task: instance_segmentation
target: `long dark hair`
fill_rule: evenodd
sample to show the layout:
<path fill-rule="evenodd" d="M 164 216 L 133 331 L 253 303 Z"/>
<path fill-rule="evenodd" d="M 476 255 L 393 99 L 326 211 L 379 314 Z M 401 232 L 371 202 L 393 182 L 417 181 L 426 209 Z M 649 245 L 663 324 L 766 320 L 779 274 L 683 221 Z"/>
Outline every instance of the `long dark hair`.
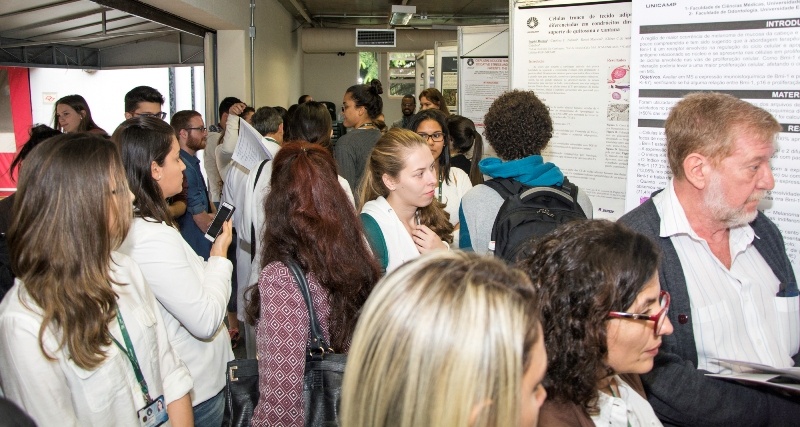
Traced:
<path fill-rule="evenodd" d="M 605 220 L 585 220 L 569 222 L 525 248 L 517 265 L 531 277 L 539 295 L 545 338 L 545 345 L 548 351 L 548 366 L 545 384 L 550 399 L 578 404 L 588 413 L 596 412 L 597 385 L 599 380 L 613 373 L 607 362 L 608 353 L 606 324 L 609 311 L 624 311 L 633 304 L 645 284 L 657 272 L 661 252 L 650 239 L 629 229 L 621 224 Z"/>
<path fill-rule="evenodd" d="M 466 117 L 458 115 L 450 115 L 447 120 L 447 125 L 452 143 L 453 147 L 457 154 L 466 154 L 471 148 L 473 151 L 469 173 L 469 176 L 473 186 L 484 182 L 483 175 L 479 168 L 479 163 L 483 156 L 483 141 L 481 135 L 476 129 L 473 121 Z"/>
<path fill-rule="evenodd" d="M 357 320 L 359 311 L 380 275 L 380 269 L 366 242 L 361 224 L 347 196 L 338 181 L 334 159 L 328 151 L 320 145 L 307 142 L 293 142 L 283 145 L 273 161 L 270 192 L 264 202 L 265 222 L 270 226 L 264 228 L 261 247 L 261 268 L 275 261 L 286 262 L 291 259 L 296 260 L 307 274 L 313 274 L 327 291 L 330 305 L 329 332 L 333 348 L 339 350 L 347 347 Z M 248 289 L 247 313 L 249 322 L 254 323 L 260 316 L 260 295 L 257 283 Z"/>
<path fill-rule="evenodd" d="M 136 116 L 125 121 L 117 127 L 112 136 L 112 140 L 119 147 L 129 186 L 135 197 L 134 205 L 136 209 L 136 215 L 143 218 L 151 218 L 157 222 L 164 222 L 171 226 L 176 226 L 175 222 L 169 212 L 165 197 L 158 183 L 152 176 L 151 168 L 152 162 L 156 162 L 159 166 L 163 166 L 166 158 L 172 148 L 175 133 L 172 127 L 162 120 L 155 117 L 143 116 Z"/>
<path fill-rule="evenodd" d="M 39 125 L 33 126 L 29 132 L 30 138 L 22 147 L 13 160 L 9 167 L 8 172 L 13 181 L 13 170 L 21 164 L 21 163 L 33 149 L 42 142 L 51 137 L 63 134 L 58 130 L 54 129 L 40 123 Z"/>
<path fill-rule="evenodd" d="M 421 123 L 428 120 L 432 120 L 438 123 L 442 131 L 444 139 L 443 142 L 443 148 L 437 161 L 439 165 L 439 180 L 444 182 L 450 185 L 450 179 L 449 174 L 451 166 L 450 162 L 451 156 L 449 145 L 450 135 L 447 123 L 447 117 L 442 111 L 434 109 L 427 109 L 419 112 L 413 116 L 407 128 L 416 132 Z"/>
<path fill-rule="evenodd" d="M 41 351 L 49 359 L 53 358 L 43 346 L 45 331 L 52 328 L 58 331 L 59 347 L 65 347 L 72 361 L 82 369 L 93 370 L 106 359 L 105 349 L 112 343 L 108 325 L 114 318 L 117 303 L 110 273 L 113 252 L 124 239 L 130 226 L 131 210 L 128 188 L 119 154 L 113 143 L 99 136 L 88 133 L 73 133 L 47 139 L 30 153 L 22 169 L 13 209 L 13 218 L 8 234 L 12 268 L 24 284 L 24 288 L 41 311 L 42 319 L 38 338 Z"/>
<path fill-rule="evenodd" d="M 53 120 L 55 130 L 56 129 L 60 129 L 57 110 L 58 105 L 67 105 L 73 109 L 81 118 L 77 132 L 83 132 L 90 131 L 94 129 L 100 129 L 93 120 L 91 114 L 87 101 L 80 95 L 74 94 L 76 95 L 68 95 L 61 98 L 57 101 L 54 107 Z"/>
<path fill-rule="evenodd" d="M 330 114 L 327 108 L 321 103 L 314 101 L 309 101 L 299 105 L 295 110 L 289 123 L 284 125 L 284 142 L 303 141 L 315 143 L 327 148 L 330 147 L 332 124 Z"/>

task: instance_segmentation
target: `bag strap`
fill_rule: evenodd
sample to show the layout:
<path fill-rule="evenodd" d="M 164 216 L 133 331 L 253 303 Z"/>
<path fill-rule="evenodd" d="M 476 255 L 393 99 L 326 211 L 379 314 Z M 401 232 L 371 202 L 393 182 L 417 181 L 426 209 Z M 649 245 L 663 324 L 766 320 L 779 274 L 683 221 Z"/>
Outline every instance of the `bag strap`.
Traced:
<path fill-rule="evenodd" d="M 321 333 L 322 329 L 319 323 L 314 307 L 307 281 L 301 268 L 294 259 L 290 259 L 286 264 L 294 277 L 299 289 L 308 309 L 309 319 L 310 334 L 307 346 L 308 351 L 313 354 L 323 354 L 327 351 L 332 351 Z"/>
<path fill-rule="evenodd" d="M 253 192 L 255 191 L 259 179 L 264 167 L 271 159 L 267 159 L 262 161 L 257 170 L 254 181 Z M 250 237 L 251 235 L 251 241 L 254 242 L 256 241 L 255 231 L 256 233 L 255 227 L 253 222 L 251 220 L 250 228 L 251 232 Z M 251 263 L 253 263 L 256 255 L 253 249 L 255 245 L 251 243 Z"/>

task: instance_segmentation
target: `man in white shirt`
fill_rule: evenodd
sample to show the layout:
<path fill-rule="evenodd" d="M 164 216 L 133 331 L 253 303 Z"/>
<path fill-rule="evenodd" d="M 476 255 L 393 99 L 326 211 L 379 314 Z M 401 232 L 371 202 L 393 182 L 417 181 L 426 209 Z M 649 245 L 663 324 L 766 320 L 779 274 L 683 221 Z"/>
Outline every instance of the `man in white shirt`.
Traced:
<path fill-rule="evenodd" d="M 231 160 L 228 166 L 223 185 L 222 200 L 236 206 L 233 217 L 233 225 L 236 232 L 236 283 L 233 297 L 237 303 L 228 305 L 231 312 L 234 306 L 237 316 L 228 315 L 229 323 L 238 324 L 238 320 L 244 320 L 244 312 L 245 304 L 243 298 L 247 286 L 250 273 L 252 254 L 251 241 L 252 243 L 250 211 L 247 199 L 254 189 L 247 185 L 249 175 L 252 171 L 238 162 Z M 265 160 L 274 158 L 283 140 L 283 122 L 279 113 L 271 107 L 261 107 L 253 115 L 251 119 L 255 130 L 263 137 L 261 142 L 267 153 Z M 232 158 L 244 119 L 231 114 L 227 122 L 222 144 L 218 147 L 217 152 L 224 146 L 234 148 L 230 149 Z M 248 333 L 245 340 L 248 348 L 255 351 L 255 339 Z M 235 104 L 230 111 L 237 109 Z"/>
<path fill-rule="evenodd" d="M 733 367 L 716 359 L 740 360 L 784 368 L 794 366 L 800 357 L 800 303 L 795 276 L 779 230 L 757 207 L 762 199 L 775 185 L 769 161 L 775 152 L 774 140 L 783 127 L 766 111 L 729 95 L 714 93 L 695 93 L 687 96 L 673 108 L 665 124 L 668 160 L 673 176 L 667 188 L 619 220 L 653 239 L 662 247 L 663 255 L 659 276 L 662 288 L 671 294 L 672 300 L 669 316 L 675 328 L 674 334 L 666 338 L 651 373 L 642 376 L 650 402 L 664 425 L 797 425 L 800 403 L 765 390 L 705 376 L 709 373 L 730 373 Z"/>
<path fill-rule="evenodd" d="M 215 152 L 226 127 L 228 118 L 231 114 L 230 111 L 235 104 L 242 104 L 237 107 L 243 109 L 243 105 L 242 101 L 234 97 L 226 97 L 219 103 L 218 112 L 220 118 L 218 125 L 210 125 L 207 137 L 203 163 L 208 182 L 209 196 L 213 204 L 218 206 L 220 201 L 222 188 L 222 179 L 217 164 Z"/>

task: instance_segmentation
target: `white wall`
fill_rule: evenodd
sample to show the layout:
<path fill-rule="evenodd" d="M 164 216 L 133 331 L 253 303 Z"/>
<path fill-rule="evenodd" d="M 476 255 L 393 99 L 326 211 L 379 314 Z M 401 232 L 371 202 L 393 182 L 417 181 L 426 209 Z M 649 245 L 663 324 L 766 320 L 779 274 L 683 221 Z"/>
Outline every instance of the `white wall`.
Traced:
<path fill-rule="evenodd" d="M 300 47 L 298 24 L 279 2 L 272 0 L 257 0 L 255 11 L 256 32 L 255 47 L 255 107 L 268 106 L 283 106 L 287 108 L 296 101 L 299 96 L 303 94 L 303 78 L 304 74 L 303 57 Z M 248 91 L 247 98 L 249 104 L 250 95 Z"/>
<path fill-rule="evenodd" d="M 135 86 L 145 85 L 153 87 L 163 94 L 166 100 L 162 111 L 170 112 L 168 68 L 157 68 L 101 70 L 89 74 L 81 70 L 72 69 L 30 68 L 31 99 L 33 122 L 53 126 L 53 117 L 54 101 L 66 95 L 79 94 L 87 100 L 95 123 L 110 134 L 124 119 L 124 95 Z M 176 110 L 191 109 L 189 67 L 176 68 Z M 195 67 L 195 109 L 204 115 L 204 95 L 202 83 L 203 67 Z M 44 99 L 49 95 L 53 99 Z"/>

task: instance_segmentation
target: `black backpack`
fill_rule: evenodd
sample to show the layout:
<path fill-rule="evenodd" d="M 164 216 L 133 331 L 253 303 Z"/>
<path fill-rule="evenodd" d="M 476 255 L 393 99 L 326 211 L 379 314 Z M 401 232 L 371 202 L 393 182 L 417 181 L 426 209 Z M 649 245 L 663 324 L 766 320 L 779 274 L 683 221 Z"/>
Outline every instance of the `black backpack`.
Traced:
<path fill-rule="evenodd" d="M 530 239 L 542 236 L 553 230 L 561 224 L 571 221 L 588 218 L 577 202 L 578 187 L 570 183 L 565 176 L 562 186 L 549 186 L 533 187 L 524 185 L 518 181 L 508 178 L 493 179 L 483 183 L 496 191 L 504 198 L 504 202 L 500 208 L 494 222 L 490 239 L 494 244 L 494 255 L 510 263 L 515 262 L 519 253 Z"/>

